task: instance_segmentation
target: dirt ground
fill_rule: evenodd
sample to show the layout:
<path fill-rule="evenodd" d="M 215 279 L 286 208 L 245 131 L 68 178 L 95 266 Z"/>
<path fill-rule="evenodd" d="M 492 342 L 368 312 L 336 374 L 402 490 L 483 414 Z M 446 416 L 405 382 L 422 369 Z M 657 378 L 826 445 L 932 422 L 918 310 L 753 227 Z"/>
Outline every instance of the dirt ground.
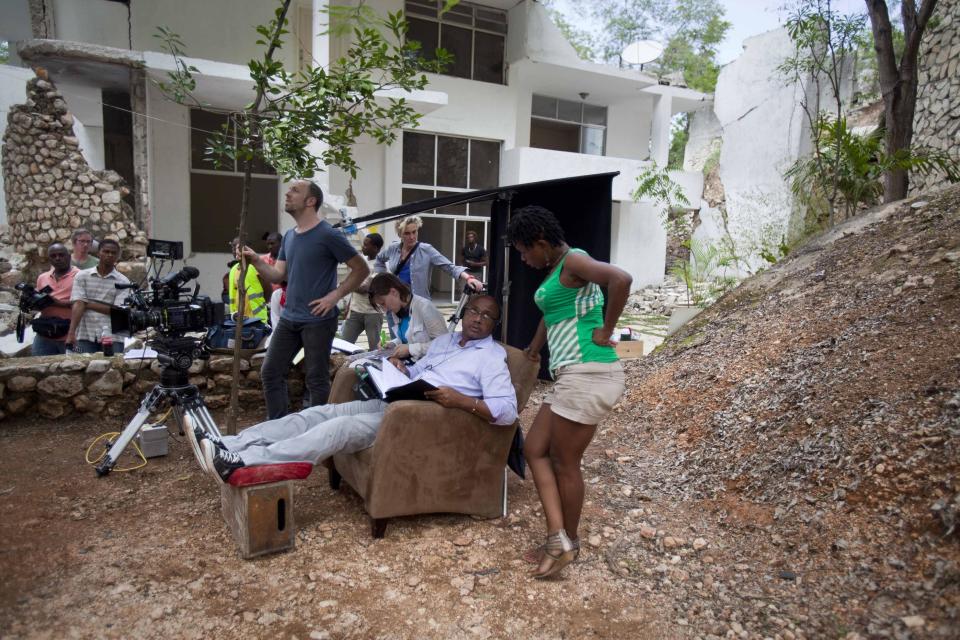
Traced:
<path fill-rule="evenodd" d="M 98 479 L 82 455 L 97 434 L 120 427 L 94 418 L 53 423 L 26 417 L 0 425 L 0 576 L 0 634 L 3 638 L 238 637 L 305 638 L 844 638 L 960 638 L 960 330 L 960 188 L 933 199 L 887 207 L 844 224 L 724 297 L 650 356 L 627 363 L 628 393 L 599 430 L 583 461 L 587 498 L 581 535 L 584 553 L 557 581 L 533 582 L 518 555 L 544 535 L 533 483 L 509 476 L 509 517 L 487 521 L 446 514 L 392 520 L 384 540 L 372 540 L 359 498 L 347 488 L 334 492 L 321 468 L 298 487 L 295 508 L 297 549 L 252 561 L 241 560 L 220 514 L 218 485 L 200 472 L 185 442 L 172 437 L 169 454 L 142 469 Z M 520 421 L 527 428 L 546 390 L 536 389 Z"/>

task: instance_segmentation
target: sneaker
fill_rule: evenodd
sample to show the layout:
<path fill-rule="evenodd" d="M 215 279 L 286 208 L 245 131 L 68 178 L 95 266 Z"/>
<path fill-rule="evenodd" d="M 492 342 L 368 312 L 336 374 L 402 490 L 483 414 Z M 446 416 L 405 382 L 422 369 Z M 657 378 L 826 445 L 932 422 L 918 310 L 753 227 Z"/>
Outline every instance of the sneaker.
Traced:
<path fill-rule="evenodd" d="M 189 415 L 183 415 L 183 425 L 185 433 L 200 467 L 206 474 L 212 471 L 207 467 L 201 447 L 201 442 L 207 437 L 206 433 L 195 424 Z"/>
<path fill-rule="evenodd" d="M 202 439 L 201 446 L 206 464 L 211 473 L 220 484 L 225 484 L 234 470 L 246 466 L 239 454 L 228 450 L 219 448 L 209 439 Z"/>

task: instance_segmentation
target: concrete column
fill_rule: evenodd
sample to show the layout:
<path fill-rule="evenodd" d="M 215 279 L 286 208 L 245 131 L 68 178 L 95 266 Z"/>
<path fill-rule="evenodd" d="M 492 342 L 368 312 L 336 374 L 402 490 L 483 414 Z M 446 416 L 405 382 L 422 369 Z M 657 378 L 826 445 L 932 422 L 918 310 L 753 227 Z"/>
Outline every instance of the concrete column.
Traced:
<path fill-rule="evenodd" d="M 670 143 L 672 108 L 672 98 L 668 95 L 659 95 L 654 98 L 654 106 L 650 137 L 651 153 L 651 159 L 660 167 L 666 167 L 668 160 Z"/>
<path fill-rule="evenodd" d="M 147 111 L 147 81 L 145 72 L 141 69 L 130 69 L 130 95 L 131 109 L 133 113 L 132 134 L 134 181 L 132 186 L 135 205 L 135 219 L 139 227 L 151 236 L 153 232 L 149 193 L 149 153 Z"/>
<path fill-rule="evenodd" d="M 330 46 L 328 30 L 328 0 L 312 0 L 311 11 L 311 45 L 312 65 L 329 69 L 330 53 Z M 321 187 L 325 194 L 329 193 L 330 187 L 329 172 L 325 170 L 316 173 L 313 177 L 314 181 Z M 329 146 L 315 139 L 309 146 L 308 150 L 315 156 L 319 156 Z"/>

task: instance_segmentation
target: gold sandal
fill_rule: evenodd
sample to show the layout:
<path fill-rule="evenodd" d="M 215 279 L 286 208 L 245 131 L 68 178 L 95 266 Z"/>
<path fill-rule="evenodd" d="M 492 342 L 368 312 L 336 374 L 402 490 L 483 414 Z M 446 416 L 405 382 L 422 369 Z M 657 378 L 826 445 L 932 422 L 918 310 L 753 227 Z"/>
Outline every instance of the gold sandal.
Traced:
<path fill-rule="evenodd" d="M 527 550 L 522 554 L 521 559 L 528 564 L 532 564 L 539 565 L 545 554 L 546 544 L 544 543 Z M 575 553 L 574 561 L 579 556 L 580 548 L 580 538 L 571 540 Z"/>
<path fill-rule="evenodd" d="M 544 546 L 544 554 L 537 571 L 532 575 L 536 579 L 544 579 L 558 574 L 562 569 L 575 560 L 578 552 L 564 530 L 560 530 L 548 536 Z"/>

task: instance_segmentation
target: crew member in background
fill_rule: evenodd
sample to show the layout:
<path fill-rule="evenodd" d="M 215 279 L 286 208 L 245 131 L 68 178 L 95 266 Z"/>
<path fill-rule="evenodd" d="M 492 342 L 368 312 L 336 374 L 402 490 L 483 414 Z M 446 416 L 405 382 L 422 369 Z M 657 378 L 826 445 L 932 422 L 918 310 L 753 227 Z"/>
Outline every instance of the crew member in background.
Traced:
<path fill-rule="evenodd" d="M 270 284 L 264 277 L 259 274 L 254 266 L 248 263 L 243 285 L 245 289 L 245 295 L 244 318 L 258 318 L 266 325 L 269 321 L 268 301 L 265 293 L 272 291 Z M 229 312 L 235 320 L 239 310 L 240 262 L 240 245 L 239 238 L 235 238 L 232 243 L 233 254 L 236 258 L 235 264 L 231 267 L 228 277 Z"/>
<path fill-rule="evenodd" d="M 290 409 L 286 380 L 292 360 L 300 349 L 304 348 L 306 366 L 305 385 L 309 393 L 309 406 L 325 404 L 330 391 L 329 360 L 332 342 L 337 329 L 338 315 L 337 303 L 361 284 L 369 272 L 366 262 L 349 243 L 345 236 L 317 214 L 324 200 L 320 187 L 308 180 L 298 180 L 293 182 L 285 197 L 285 211 L 295 219 L 296 227 L 285 233 L 275 265 L 271 265 L 250 247 L 243 247 L 244 256 L 266 280 L 273 283 L 288 282 L 286 301 L 280 318 L 276 321 L 261 372 L 268 418 L 273 419 L 286 415 Z M 344 262 L 351 271 L 341 284 L 337 286 L 337 266 Z"/>
<path fill-rule="evenodd" d="M 120 256 L 121 251 L 119 243 L 111 238 L 105 238 L 100 243 L 100 262 L 95 268 L 82 270 L 76 274 L 71 295 L 72 307 L 71 322 L 66 341 L 66 347 L 80 353 L 94 353 L 102 350 L 101 339 L 111 333 L 110 307 L 122 304 L 128 294 L 128 289 L 118 290 L 115 284 L 129 284 L 129 280 L 115 268 Z"/>
<path fill-rule="evenodd" d="M 361 331 L 365 331 L 368 342 L 368 350 L 375 350 L 379 348 L 380 334 L 384 316 L 370 304 L 368 296 L 370 282 L 373 278 L 373 270 L 376 257 L 382 248 L 384 243 L 382 236 L 377 233 L 371 233 L 364 237 L 362 244 L 361 253 L 367 260 L 367 265 L 371 269 L 371 273 L 358 289 L 351 294 L 349 306 L 349 311 L 341 332 L 343 339 L 351 343 L 355 342 Z"/>
<path fill-rule="evenodd" d="M 72 303 L 71 297 L 75 276 L 80 270 L 71 264 L 70 253 L 62 243 L 55 243 L 48 246 L 47 255 L 52 270 L 39 274 L 36 283 L 37 291 L 49 285 L 52 290 L 50 295 L 54 300 L 53 304 L 43 309 L 33 323 L 35 335 L 31 350 L 33 356 L 65 354 L 66 350 L 66 340 L 70 324 Z"/>
<path fill-rule="evenodd" d="M 467 268 L 467 273 L 476 279 L 482 281 L 483 270 L 488 264 L 487 250 L 478 242 L 478 234 L 471 230 L 466 232 L 465 239 L 465 243 L 462 249 L 462 259 L 463 263 Z"/>
<path fill-rule="evenodd" d="M 99 261 L 97 257 L 90 254 L 93 247 L 94 241 L 92 234 L 84 228 L 78 228 L 72 233 L 71 240 L 73 249 L 71 258 L 73 265 L 82 270 L 91 268 L 97 266 Z"/>

